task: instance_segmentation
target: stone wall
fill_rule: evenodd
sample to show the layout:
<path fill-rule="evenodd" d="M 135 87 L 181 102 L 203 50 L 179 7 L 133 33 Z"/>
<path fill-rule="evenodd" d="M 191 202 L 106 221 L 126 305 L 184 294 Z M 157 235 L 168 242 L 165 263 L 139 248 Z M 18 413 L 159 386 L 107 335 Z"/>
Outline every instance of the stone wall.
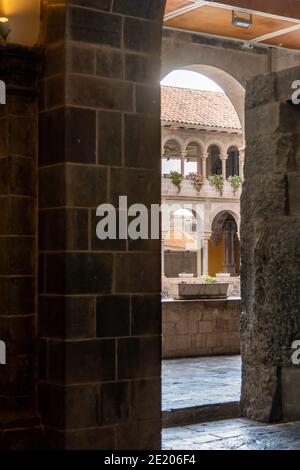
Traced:
<path fill-rule="evenodd" d="M 241 339 L 243 362 L 242 412 L 245 416 L 265 421 L 279 420 L 283 418 L 296 419 L 300 417 L 300 368 L 293 365 L 291 359 L 293 342 L 300 337 L 300 298 L 299 294 L 300 276 L 300 209 L 299 188 L 300 166 L 300 107 L 291 103 L 293 81 L 300 79 L 300 68 L 293 68 L 282 72 L 259 76 L 248 84 L 246 103 L 246 142 L 245 181 L 242 196 L 242 217 L 241 238 L 242 260 L 242 295 L 243 303 Z"/>
<path fill-rule="evenodd" d="M 39 445 L 41 433 L 40 422 L 36 408 L 37 340 L 36 272 L 37 268 L 36 249 L 37 235 L 36 164 L 37 156 L 36 142 L 37 132 L 36 120 L 37 108 L 37 77 L 40 62 L 39 51 L 13 46 L 0 47 L 0 79 L 6 83 L 7 95 L 5 105 L 0 104 L 0 338 L 6 344 L 6 364 L 0 366 L 0 449 L 18 449 Z"/>
<path fill-rule="evenodd" d="M 240 325 L 240 299 L 232 299 L 228 300 L 198 300 L 184 301 L 164 300 L 162 304 L 163 357 L 168 358 L 233 354 L 239 354 L 240 350 L 240 337 L 239 333 Z"/>
<path fill-rule="evenodd" d="M 178 277 L 178 273 L 193 273 L 196 277 L 197 273 L 197 253 L 193 252 L 185 251 L 169 251 L 165 250 L 164 254 L 165 258 L 164 261 L 164 273 L 167 278 L 173 278 Z"/>

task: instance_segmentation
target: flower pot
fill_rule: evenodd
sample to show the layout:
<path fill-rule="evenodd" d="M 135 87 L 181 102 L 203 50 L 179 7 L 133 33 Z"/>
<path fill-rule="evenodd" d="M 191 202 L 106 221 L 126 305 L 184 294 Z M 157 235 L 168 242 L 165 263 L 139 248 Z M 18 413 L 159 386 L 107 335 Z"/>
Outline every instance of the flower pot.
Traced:
<path fill-rule="evenodd" d="M 172 285 L 172 294 L 173 298 L 178 300 L 201 299 L 225 299 L 228 297 L 228 293 L 229 283 L 223 283 L 219 282 L 211 284 L 201 283 L 191 283 L 183 282 L 181 283 Z"/>

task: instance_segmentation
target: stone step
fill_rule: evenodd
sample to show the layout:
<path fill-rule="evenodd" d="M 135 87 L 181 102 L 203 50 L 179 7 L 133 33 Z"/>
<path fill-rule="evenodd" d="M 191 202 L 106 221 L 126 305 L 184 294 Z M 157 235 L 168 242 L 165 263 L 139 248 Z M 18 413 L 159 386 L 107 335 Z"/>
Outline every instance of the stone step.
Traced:
<path fill-rule="evenodd" d="M 240 402 L 236 401 L 232 402 L 229 402 L 196 406 L 192 407 L 175 409 L 165 410 L 162 413 L 163 428 L 178 426 L 182 426 L 190 424 L 221 420 L 238 418 L 241 416 L 240 409 Z"/>

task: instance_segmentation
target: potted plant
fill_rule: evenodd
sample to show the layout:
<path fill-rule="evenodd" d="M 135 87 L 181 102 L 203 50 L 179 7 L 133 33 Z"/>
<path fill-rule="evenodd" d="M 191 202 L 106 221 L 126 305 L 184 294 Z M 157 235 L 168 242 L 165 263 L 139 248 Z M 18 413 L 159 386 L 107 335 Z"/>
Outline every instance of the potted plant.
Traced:
<path fill-rule="evenodd" d="M 170 174 L 171 180 L 175 187 L 176 186 L 178 190 L 178 193 L 180 193 L 181 189 L 181 185 L 183 178 L 182 174 L 176 171 L 171 171 Z"/>
<path fill-rule="evenodd" d="M 195 299 L 226 299 L 228 296 L 229 282 L 219 282 L 216 278 L 210 277 L 206 277 L 200 282 L 191 282 L 183 281 L 177 284 L 172 284 L 172 295 L 174 299 L 182 300 Z"/>
<path fill-rule="evenodd" d="M 228 179 L 229 183 L 230 183 L 233 190 L 233 193 L 236 194 L 236 193 L 240 187 L 242 183 L 242 178 L 240 176 L 236 175 L 232 176 L 231 175 Z"/>
<path fill-rule="evenodd" d="M 204 182 L 204 179 L 201 173 L 199 172 L 191 172 L 189 175 L 189 177 L 192 181 L 192 183 L 197 192 L 200 192 Z"/>
<path fill-rule="evenodd" d="M 214 174 L 210 179 L 211 183 L 216 189 L 220 194 L 221 196 L 223 195 L 224 185 L 225 184 L 224 179 L 222 175 Z"/>

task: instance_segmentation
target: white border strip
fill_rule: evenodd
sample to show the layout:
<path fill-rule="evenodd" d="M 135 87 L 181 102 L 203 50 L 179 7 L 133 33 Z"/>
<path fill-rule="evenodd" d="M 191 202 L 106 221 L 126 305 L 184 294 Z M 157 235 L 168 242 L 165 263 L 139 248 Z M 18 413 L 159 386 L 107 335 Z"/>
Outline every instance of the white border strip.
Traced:
<path fill-rule="evenodd" d="M 186 12 L 191 11 L 200 7 L 201 6 L 208 6 L 221 9 L 232 10 L 243 13 L 252 14 L 258 16 L 266 17 L 294 23 L 300 24 L 300 19 L 286 17 L 269 13 L 237 7 L 232 6 L 208 0 L 187 0 L 194 3 L 196 5 L 192 5 L 178 9 L 164 16 L 164 20 L 166 21 L 181 15 Z"/>

